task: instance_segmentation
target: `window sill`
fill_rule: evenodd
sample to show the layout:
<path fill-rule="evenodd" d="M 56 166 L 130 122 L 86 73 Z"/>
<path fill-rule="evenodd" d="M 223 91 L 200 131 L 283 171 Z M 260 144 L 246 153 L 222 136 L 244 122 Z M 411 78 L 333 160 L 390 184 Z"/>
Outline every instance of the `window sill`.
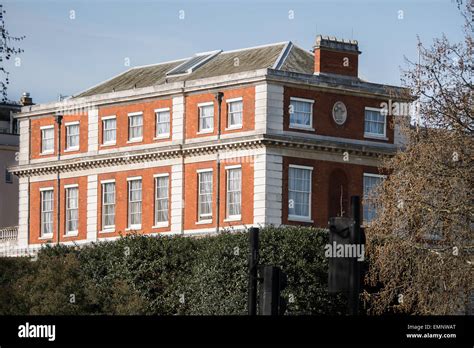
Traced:
<path fill-rule="evenodd" d="M 241 215 L 237 216 L 231 216 L 225 219 L 224 218 L 224 222 L 230 222 L 241 221 Z"/>
<path fill-rule="evenodd" d="M 71 147 L 73 148 L 68 148 L 63 151 L 65 152 L 70 152 L 79 151 L 79 147 Z"/>
<path fill-rule="evenodd" d="M 211 224 L 213 220 L 211 219 L 207 219 L 205 220 L 200 220 L 195 223 L 196 225 Z"/>
<path fill-rule="evenodd" d="M 307 217 L 293 216 L 289 215 L 291 216 L 288 216 L 288 221 L 303 222 L 309 223 L 313 223 L 315 222 L 311 219 Z"/>
<path fill-rule="evenodd" d="M 138 143 L 143 141 L 143 138 L 133 138 L 135 139 L 131 139 L 126 142 L 128 143 Z"/>
<path fill-rule="evenodd" d="M 380 140 L 383 140 L 388 141 L 389 139 L 385 136 L 373 134 L 366 134 L 368 133 L 364 134 L 364 138 Z"/>
<path fill-rule="evenodd" d="M 41 152 L 40 154 L 41 156 L 48 155 L 53 155 L 54 153 L 54 151 L 44 151 L 46 152 Z"/>
<path fill-rule="evenodd" d="M 297 126 L 293 125 L 289 125 L 289 129 L 302 130 L 309 131 L 313 131 L 314 133 L 315 129 L 313 127 Z"/>
<path fill-rule="evenodd" d="M 49 235 L 45 235 L 38 238 L 40 240 L 49 240 L 53 238 L 53 234 L 47 234 Z"/>
<path fill-rule="evenodd" d="M 111 142 L 107 143 L 104 143 L 99 146 L 104 147 L 112 146 L 116 145 L 116 142 Z"/>
<path fill-rule="evenodd" d="M 139 230 L 143 227 L 140 225 L 133 225 L 129 227 L 124 230 L 127 231 Z"/>
<path fill-rule="evenodd" d="M 169 223 L 167 222 L 160 222 L 162 223 L 158 223 L 151 227 L 154 228 L 160 228 L 169 227 Z"/>
<path fill-rule="evenodd" d="M 206 130 L 197 132 L 196 134 L 199 135 L 206 134 L 210 134 L 214 133 L 214 129 L 210 129 L 212 130 Z"/>
<path fill-rule="evenodd" d="M 241 125 L 237 125 L 239 126 L 230 126 L 224 129 L 227 131 L 238 130 L 243 128 L 243 126 Z"/>
<path fill-rule="evenodd" d="M 165 134 L 159 135 L 154 137 L 154 141 L 155 140 L 169 139 L 170 138 L 170 134 L 168 133 L 169 134 Z"/>
<path fill-rule="evenodd" d="M 99 233 L 104 234 L 110 233 L 114 233 L 115 231 L 115 225 L 114 227 L 106 228 L 101 231 L 99 231 Z"/>
<path fill-rule="evenodd" d="M 70 237 L 74 237 L 78 236 L 78 231 L 70 231 L 72 232 L 68 232 L 62 236 L 65 238 Z"/>

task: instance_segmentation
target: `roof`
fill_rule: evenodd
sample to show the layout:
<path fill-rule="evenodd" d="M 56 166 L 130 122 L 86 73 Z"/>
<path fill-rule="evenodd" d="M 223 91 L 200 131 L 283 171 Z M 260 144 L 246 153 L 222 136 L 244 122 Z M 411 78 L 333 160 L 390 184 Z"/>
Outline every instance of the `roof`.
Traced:
<path fill-rule="evenodd" d="M 13 112 L 20 112 L 21 108 L 21 105 L 17 104 L 9 103 L 0 103 L 0 121 L 6 121 L 10 122 L 10 113 Z"/>
<path fill-rule="evenodd" d="M 75 96 L 73 98 L 90 96 L 100 94 L 158 85 L 180 81 L 186 81 L 268 68 L 300 73 L 313 74 L 314 64 L 314 58 L 313 54 L 300 48 L 289 42 L 284 42 L 230 51 L 217 51 L 197 54 L 191 57 L 173 61 L 132 68 Z"/>

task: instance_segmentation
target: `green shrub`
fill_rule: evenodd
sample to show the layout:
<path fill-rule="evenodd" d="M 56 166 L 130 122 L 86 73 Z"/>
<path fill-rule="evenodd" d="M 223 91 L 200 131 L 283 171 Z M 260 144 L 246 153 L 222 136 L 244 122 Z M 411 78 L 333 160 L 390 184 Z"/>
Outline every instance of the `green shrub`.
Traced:
<path fill-rule="evenodd" d="M 197 238 L 181 237 L 154 237 L 130 235 L 111 242 L 103 242 L 87 245 L 80 249 L 62 246 L 48 247 L 41 251 L 36 262 L 31 262 L 26 259 L 0 259 L 0 270 L 7 269 L 0 277 L 1 294 L 6 294 L 0 297 L 0 314 L 139 314 L 164 315 L 243 315 L 247 313 L 248 264 L 249 246 L 247 232 L 224 232 L 218 235 Z M 288 276 L 288 286 L 283 293 L 288 303 L 287 314 L 343 314 L 345 306 L 340 296 L 330 295 L 327 290 L 327 260 L 324 256 L 324 246 L 328 241 L 327 231 L 318 229 L 295 227 L 276 228 L 269 227 L 260 230 L 260 264 L 279 265 Z M 10 304 L 5 296 L 15 298 Z M 14 269 L 23 269 L 19 273 Z"/>

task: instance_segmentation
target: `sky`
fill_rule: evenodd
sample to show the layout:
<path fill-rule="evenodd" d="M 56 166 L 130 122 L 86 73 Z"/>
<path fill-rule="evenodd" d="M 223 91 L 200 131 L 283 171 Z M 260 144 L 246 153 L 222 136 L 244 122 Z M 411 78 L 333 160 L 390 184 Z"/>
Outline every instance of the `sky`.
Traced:
<path fill-rule="evenodd" d="M 401 69 L 406 67 L 405 58 L 417 60 L 417 36 L 426 45 L 430 45 L 434 39 L 444 34 L 452 41 L 462 41 L 462 18 L 454 0 L 272 0 L 189 0 L 185 1 L 173 0 L 81 0 L 11 0 L 3 2 L 6 26 L 12 36 L 27 36 L 19 45 L 25 52 L 9 60 L 5 66 L 10 73 L 8 95 L 11 100 L 18 100 L 23 92 L 29 92 L 35 103 L 57 101 L 60 95 L 67 96 L 76 94 L 134 66 L 147 65 L 191 56 L 196 53 L 219 49 L 228 50 L 286 41 L 291 41 L 305 49 L 311 49 L 318 34 L 358 40 L 362 53 L 359 59 L 359 77 L 372 82 L 400 85 Z"/>

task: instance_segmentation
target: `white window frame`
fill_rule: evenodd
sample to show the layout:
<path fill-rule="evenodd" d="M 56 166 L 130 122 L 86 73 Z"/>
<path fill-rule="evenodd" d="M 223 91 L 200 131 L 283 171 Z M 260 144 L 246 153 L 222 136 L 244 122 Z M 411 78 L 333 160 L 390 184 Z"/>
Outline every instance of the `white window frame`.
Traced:
<path fill-rule="evenodd" d="M 8 184 L 12 184 L 13 182 L 13 174 L 11 172 L 10 173 L 6 167 L 5 170 L 5 183 Z"/>
<path fill-rule="evenodd" d="M 289 107 L 291 107 L 291 101 L 297 101 L 301 102 L 310 103 L 311 104 L 310 111 L 310 117 L 309 115 L 310 124 L 308 125 L 291 124 L 291 114 L 290 112 L 289 119 L 289 128 L 294 129 L 310 130 L 313 131 L 315 130 L 313 126 L 313 111 L 315 100 L 296 97 L 290 97 L 290 102 Z"/>
<path fill-rule="evenodd" d="M 154 225 L 152 228 L 168 227 L 169 225 L 170 202 L 170 177 L 169 173 L 161 173 L 159 174 L 155 174 L 154 177 L 154 183 L 155 187 L 154 196 Z M 158 199 L 163 200 L 167 200 L 168 202 L 167 207 L 168 205 L 168 210 L 166 216 L 166 221 L 159 221 L 158 223 L 157 219 L 158 215 L 157 216 Z M 158 187 L 157 183 L 159 178 L 167 178 L 168 191 L 167 194 L 166 198 L 159 198 L 157 197 L 158 191 Z"/>
<path fill-rule="evenodd" d="M 226 219 L 223 221 L 230 221 L 241 220 L 242 208 L 242 166 L 240 165 L 233 165 L 231 166 L 227 166 L 225 167 L 226 177 Z M 230 194 L 229 187 L 229 171 L 234 170 L 238 170 L 236 169 L 240 170 L 240 214 L 236 215 L 230 215 L 229 212 L 229 192 Z"/>
<path fill-rule="evenodd" d="M 115 179 L 111 179 L 107 180 L 102 180 L 101 183 L 101 203 L 102 201 L 101 210 L 101 223 L 102 231 L 100 232 L 114 232 L 115 230 L 116 207 L 116 188 Z M 114 205 L 114 224 L 112 225 L 105 225 L 105 213 L 104 215 L 105 209 L 103 208 L 107 205 L 108 206 Z M 105 198 L 105 193 L 104 186 L 107 184 L 111 184 L 113 183 L 114 185 L 114 202 L 112 203 L 107 203 L 107 204 L 104 202 Z"/>
<path fill-rule="evenodd" d="M 127 219 L 127 226 L 128 226 L 126 230 L 137 230 L 141 229 L 143 220 L 143 184 L 142 177 L 140 176 L 138 177 L 131 177 L 127 178 Z M 140 220 L 140 224 L 131 224 L 131 203 L 137 203 L 138 201 L 131 202 L 130 199 L 131 195 L 130 194 L 131 185 L 130 184 L 131 181 L 137 181 L 140 180 L 141 182 L 141 199 L 139 202 L 141 203 Z"/>
<path fill-rule="evenodd" d="M 55 136 L 55 132 L 54 129 L 55 129 L 54 125 L 50 125 L 48 126 L 44 126 L 40 127 L 41 137 L 41 145 L 40 143 L 41 151 L 41 155 L 52 154 L 54 153 Z M 45 130 L 49 130 L 51 129 L 53 130 L 52 135 L 53 133 L 53 137 L 48 139 L 48 140 L 52 139 L 53 140 L 53 144 L 52 149 L 45 150 L 43 149 L 44 139 L 43 135 Z"/>
<path fill-rule="evenodd" d="M 310 166 L 306 166 L 290 164 L 288 168 L 288 188 L 287 186 L 288 193 L 288 199 L 289 201 L 290 193 L 289 185 L 290 175 L 290 168 L 301 169 L 310 171 L 309 186 L 308 212 L 308 216 L 293 215 L 289 213 L 289 207 L 288 210 L 288 219 L 289 221 L 293 221 L 308 222 L 313 223 L 312 216 L 312 187 L 313 173 L 314 167 Z"/>
<path fill-rule="evenodd" d="M 214 102 L 204 102 L 206 103 L 201 103 L 197 104 L 198 110 L 198 130 L 197 134 L 201 134 L 212 133 L 214 132 L 214 121 L 215 116 L 214 111 Z M 211 127 L 203 130 L 201 128 L 201 111 L 203 107 L 209 107 L 207 106 L 212 106 L 213 108 L 213 113 Z"/>
<path fill-rule="evenodd" d="M 67 236 L 77 236 L 78 234 L 79 218 L 79 185 L 77 184 L 73 184 L 69 185 L 65 185 L 64 187 L 65 191 L 65 231 L 64 235 Z M 68 194 L 70 189 L 77 189 L 77 209 L 76 207 L 77 213 L 77 228 L 78 229 L 69 231 L 68 228 L 69 222 L 68 215 L 68 211 L 72 208 L 68 207 L 69 203 L 69 196 Z"/>
<path fill-rule="evenodd" d="M 213 215 L 213 202 L 214 204 L 213 195 L 214 184 L 213 169 L 211 168 L 207 168 L 205 169 L 201 169 L 197 170 L 198 178 L 198 202 L 197 200 L 198 208 L 198 220 L 197 224 L 201 224 L 212 223 Z M 209 173 L 210 171 L 211 175 L 211 212 L 208 214 L 201 214 L 201 197 L 205 194 L 201 194 L 200 187 L 201 189 L 201 174 L 205 173 Z"/>
<path fill-rule="evenodd" d="M 161 109 L 156 109 L 154 110 L 155 114 L 155 122 L 156 126 L 155 133 L 155 139 L 169 138 L 170 137 L 171 127 L 171 120 L 172 116 L 170 108 L 159 108 Z M 169 131 L 166 133 L 159 134 L 158 131 L 159 129 L 158 124 L 159 126 L 158 115 L 160 113 L 165 113 L 163 112 L 167 112 L 169 113 L 169 117 L 168 126 Z"/>
<path fill-rule="evenodd" d="M 387 129 L 387 115 L 382 111 L 383 109 L 382 108 L 366 107 L 365 106 L 364 113 L 364 138 L 380 139 L 384 140 L 388 140 L 387 135 L 386 137 Z M 384 124 L 383 128 L 384 132 L 382 136 L 382 134 L 366 132 L 365 127 L 365 111 L 368 111 L 375 111 L 379 112 L 382 117 L 383 115 L 384 120 Z"/>
<path fill-rule="evenodd" d="M 143 141 L 144 125 L 144 117 L 143 112 L 134 112 L 132 113 L 128 113 L 128 120 L 127 118 L 128 124 L 128 143 L 139 142 Z M 139 137 L 137 137 L 131 138 L 131 127 L 130 122 L 131 118 L 135 117 L 139 117 L 137 116 L 141 116 L 142 122 L 141 126 L 140 126 L 142 131 L 141 134 L 143 134 Z M 139 126 L 134 126 L 134 128 L 137 128 Z"/>
<path fill-rule="evenodd" d="M 243 111 L 244 107 L 243 104 L 243 100 L 242 96 L 237 98 L 228 99 L 226 100 L 227 110 L 227 125 L 226 130 L 241 129 L 243 126 L 243 118 L 244 114 Z M 231 125 L 230 123 L 231 117 L 230 106 L 232 103 L 236 103 L 237 102 L 241 102 L 242 104 L 242 111 L 239 111 L 242 115 L 240 124 Z"/>
<path fill-rule="evenodd" d="M 117 120 L 116 116 L 107 116 L 101 118 L 102 126 L 102 146 L 107 146 L 114 145 L 116 144 L 117 136 Z M 111 141 L 105 141 L 105 131 L 110 129 L 106 129 L 105 126 L 106 121 L 110 121 L 108 120 L 115 120 L 115 128 L 113 129 L 115 134 L 115 140 Z"/>
<path fill-rule="evenodd" d="M 362 189 L 363 193 L 363 200 L 365 200 L 367 196 L 365 194 L 365 187 L 364 185 L 365 177 L 373 177 L 382 179 L 380 183 L 384 183 L 382 182 L 388 177 L 385 175 L 369 173 L 363 173 L 363 185 Z M 367 202 L 363 202 L 362 217 L 362 223 L 365 227 L 366 226 L 372 221 L 366 221 L 365 212 Z"/>
<path fill-rule="evenodd" d="M 45 239 L 50 238 L 53 236 L 54 230 L 54 203 L 55 205 L 54 198 L 54 188 L 52 187 L 42 187 L 44 188 L 40 188 L 40 239 Z M 47 211 L 44 210 L 44 203 L 43 196 L 44 192 L 52 192 L 52 209 Z M 51 232 L 49 233 L 45 233 L 44 230 L 44 213 L 51 213 Z"/>
<path fill-rule="evenodd" d="M 65 123 L 66 136 L 65 149 L 64 151 L 66 152 L 71 151 L 75 151 L 79 150 L 80 146 L 80 122 L 78 121 L 74 121 L 76 122 L 69 122 Z M 70 126 L 78 126 L 78 134 L 73 136 L 77 136 L 78 140 L 78 145 L 76 146 L 69 146 L 69 142 L 68 139 L 70 138 L 69 129 Z"/>

